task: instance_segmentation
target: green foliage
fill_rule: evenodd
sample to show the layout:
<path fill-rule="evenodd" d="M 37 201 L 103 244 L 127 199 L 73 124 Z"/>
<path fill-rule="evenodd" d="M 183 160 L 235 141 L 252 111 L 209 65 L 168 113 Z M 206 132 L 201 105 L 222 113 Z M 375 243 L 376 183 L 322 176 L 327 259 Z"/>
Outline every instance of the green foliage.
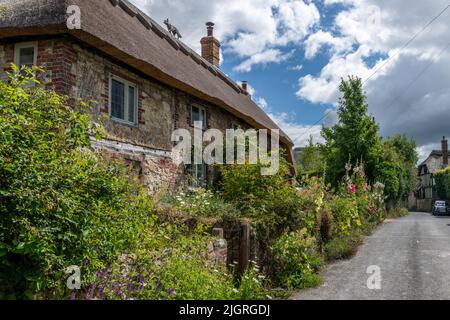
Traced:
<path fill-rule="evenodd" d="M 434 176 L 436 183 L 436 190 L 438 195 L 440 199 L 445 200 L 446 200 L 450 199 L 450 167 L 435 173 Z"/>
<path fill-rule="evenodd" d="M 362 244 L 362 235 L 360 231 L 355 230 L 347 234 L 337 236 L 327 243 L 324 248 L 325 254 L 327 261 L 331 261 L 350 258 L 355 255 L 359 246 Z"/>
<path fill-rule="evenodd" d="M 308 146 L 305 147 L 301 153 L 300 157 L 296 164 L 298 179 L 300 179 L 305 176 L 319 176 L 323 174 L 325 169 L 324 160 L 319 146 L 314 144 L 311 136 Z"/>
<path fill-rule="evenodd" d="M 309 236 L 307 230 L 304 229 L 299 231 L 291 233 L 287 233 L 280 237 L 271 248 L 273 259 L 273 270 L 277 284 L 289 289 L 296 288 L 307 288 L 316 286 L 320 284 L 320 279 L 316 273 L 319 271 L 322 262 L 316 253 L 315 243 L 315 239 Z"/>
<path fill-rule="evenodd" d="M 334 217 L 337 234 L 347 234 L 353 230 L 358 228 L 362 226 L 362 222 L 359 213 L 357 204 L 355 199 L 339 197 L 333 197 L 329 204 Z"/>
<path fill-rule="evenodd" d="M 70 297 L 76 299 L 224 299 L 240 298 L 233 292 L 234 284 L 224 271 L 206 258 L 207 245 L 212 239 L 201 230 L 191 232 L 181 226 L 160 221 L 154 213 L 152 200 L 140 186 L 132 182 L 125 167 L 107 161 L 89 149 L 91 136 L 99 137 L 99 131 L 90 117 L 84 103 L 74 109 L 68 105 L 68 99 L 44 88 L 36 79 L 33 71 L 26 69 L 19 71 L 15 66 L 8 82 L 0 82 L 0 280 L 6 298 L 27 299 L 66 299 Z M 66 287 L 66 268 L 73 265 L 81 267 L 82 290 L 71 293 Z M 260 287 L 247 287 L 245 297 L 261 297 Z"/>
<path fill-rule="evenodd" d="M 351 77 L 346 81 L 342 80 L 340 86 L 340 90 L 343 96 L 340 100 L 340 106 L 338 114 L 340 122 L 333 127 L 324 129 L 323 133 L 326 143 L 322 150 L 327 166 L 326 176 L 329 183 L 336 187 L 340 180 L 344 177 L 346 164 L 349 163 L 354 166 L 361 162 L 365 164 L 368 178 L 371 182 L 376 181 L 376 168 L 382 156 L 382 145 L 381 140 L 378 134 L 378 127 L 374 119 L 368 115 L 368 106 L 366 102 L 366 97 L 362 87 L 362 82 L 360 78 Z"/>
<path fill-rule="evenodd" d="M 221 175 L 221 180 L 220 187 L 225 201 L 236 203 L 239 209 L 246 210 L 247 215 L 251 216 L 255 214 L 263 213 L 266 209 L 273 201 L 278 194 L 283 192 L 288 184 L 286 178 L 289 172 L 289 166 L 283 156 L 280 160 L 280 167 L 278 172 L 273 175 L 262 175 L 260 170 L 264 167 L 262 164 L 228 165 L 219 167 Z"/>
<path fill-rule="evenodd" d="M 233 298 L 239 300 L 263 300 L 267 299 L 265 284 L 267 282 L 265 276 L 261 275 L 258 266 L 254 265 L 255 266 L 251 267 L 245 272 L 240 281 L 238 288 L 233 290 Z"/>
<path fill-rule="evenodd" d="M 398 207 L 388 211 L 387 213 L 387 217 L 392 219 L 404 217 L 408 215 L 409 213 L 409 212 L 406 208 L 400 207 Z"/>
<path fill-rule="evenodd" d="M 385 193 L 390 203 L 395 206 L 399 204 L 401 200 L 405 200 L 409 195 L 415 189 L 417 181 L 417 172 L 416 165 L 418 158 L 415 141 L 407 139 L 405 136 L 397 135 L 387 139 L 384 143 L 383 161 L 377 166 L 377 180 L 386 184 Z"/>
<path fill-rule="evenodd" d="M 185 240 L 172 251 L 170 257 L 162 263 L 158 270 L 159 278 L 158 280 L 164 287 L 163 295 L 156 298 L 179 300 L 227 300 L 233 298 L 233 290 L 234 286 L 233 281 L 228 275 L 224 267 L 218 266 L 211 266 L 211 263 L 204 254 L 198 254 L 203 250 L 200 248 L 206 248 L 207 244 L 204 237 L 198 237 Z M 165 294 L 168 292 L 173 292 L 170 294 Z M 145 296 L 145 289 L 143 293 Z"/>
<path fill-rule="evenodd" d="M 200 188 L 188 192 L 188 193 L 181 192 L 177 195 L 167 194 L 162 200 L 162 202 L 171 205 L 180 211 L 192 217 L 215 218 L 221 218 L 226 220 L 233 219 L 240 217 L 240 214 L 236 208 L 232 203 L 224 201 L 220 194 L 214 193 L 211 191 Z"/>

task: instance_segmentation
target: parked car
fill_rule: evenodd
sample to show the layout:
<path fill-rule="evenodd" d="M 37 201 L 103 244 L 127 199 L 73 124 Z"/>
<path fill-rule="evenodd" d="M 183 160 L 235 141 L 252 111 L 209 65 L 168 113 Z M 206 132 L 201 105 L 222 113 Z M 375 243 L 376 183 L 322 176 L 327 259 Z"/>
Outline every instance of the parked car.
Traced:
<path fill-rule="evenodd" d="M 446 215 L 450 213 L 450 208 L 445 201 L 436 201 L 433 206 L 433 211 L 432 209 L 433 215 L 437 216 L 442 215 Z"/>

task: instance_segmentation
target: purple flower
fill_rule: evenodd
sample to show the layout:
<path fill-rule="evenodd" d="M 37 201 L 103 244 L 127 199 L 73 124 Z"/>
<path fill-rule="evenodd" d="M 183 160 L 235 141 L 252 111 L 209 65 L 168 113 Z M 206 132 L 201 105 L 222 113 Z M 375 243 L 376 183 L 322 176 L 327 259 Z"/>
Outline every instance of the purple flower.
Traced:
<path fill-rule="evenodd" d="M 72 301 L 76 300 L 76 296 L 75 292 L 71 292 L 70 297 L 69 295 L 69 300 Z"/>
<path fill-rule="evenodd" d="M 167 293 L 169 296 L 175 293 L 176 291 L 176 289 L 175 288 L 171 288 L 171 289 L 167 291 Z"/>
<path fill-rule="evenodd" d="M 83 261 L 83 266 L 86 266 L 90 264 L 90 260 L 87 258 L 86 257 Z"/>
<path fill-rule="evenodd" d="M 96 288 L 96 284 L 92 284 L 94 285 L 91 285 L 87 293 L 86 294 L 86 300 L 92 300 L 93 296 L 94 298 L 94 293 Z"/>
<path fill-rule="evenodd" d="M 100 288 L 98 295 L 100 300 L 105 300 L 105 297 L 103 287 L 101 290 Z"/>

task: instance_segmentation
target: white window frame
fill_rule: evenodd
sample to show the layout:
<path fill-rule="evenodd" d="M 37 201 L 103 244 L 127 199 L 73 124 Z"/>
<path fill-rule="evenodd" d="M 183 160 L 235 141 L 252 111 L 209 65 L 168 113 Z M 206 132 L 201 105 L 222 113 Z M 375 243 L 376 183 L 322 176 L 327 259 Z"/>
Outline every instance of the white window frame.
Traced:
<path fill-rule="evenodd" d="M 198 109 L 199 109 L 201 121 L 202 121 L 202 128 L 200 129 L 206 130 L 208 125 L 207 121 L 208 121 L 207 109 L 204 107 L 200 105 L 196 104 L 193 104 L 192 103 L 190 113 L 191 111 L 191 126 L 195 127 L 195 124 L 193 116 L 193 109 L 194 107 Z"/>
<path fill-rule="evenodd" d="M 33 66 L 36 66 L 37 64 L 38 46 L 38 42 L 34 41 L 35 42 L 25 42 L 17 43 L 15 44 L 14 53 L 14 64 L 20 68 L 21 67 L 20 60 L 20 51 L 21 49 L 32 48 L 34 49 Z"/>
<path fill-rule="evenodd" d="M 138 87 L 135 83 L 131 82 L 113 74 L 110 74 L 109 81 L 109 115 L 110 119 L 116 122 L 126 125 L 137 127 L 138 125 L 137 121 L 138 117 L 138 103 L 139 91 Z M 123 84 L 124 84 L 125 88 L 124 98 L 125 102 L 124 111 L 124 119 L 116 118 L 112 114 L 112 81 L 114 80 Z M 133 123 L 125 119 L 129 119 L 129 87 L 133 87 L 135 91 L 135 103 L 134 118 Z"/>

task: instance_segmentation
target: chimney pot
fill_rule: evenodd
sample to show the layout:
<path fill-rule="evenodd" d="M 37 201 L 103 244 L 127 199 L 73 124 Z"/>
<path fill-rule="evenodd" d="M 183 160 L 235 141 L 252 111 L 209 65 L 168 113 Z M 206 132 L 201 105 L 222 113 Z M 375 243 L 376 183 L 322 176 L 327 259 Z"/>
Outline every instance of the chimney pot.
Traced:
<path fill-rule="evenodd" d="M 246 92 L 244 93 L 248 93 L 248 81 L 242 81 L 242 89 Z"/>
<path fill-rule="evenodd" d="M 214 28 L 215 24 L 212 22 L 206 22 L 207 30 L 207 36 L 201 39 L 202 57 L 209 62 L 218 68 L 220 65 L 220 49 L 221 45 L 219 41 L 214 37 Z"/>
<path fill-rule="evenodd" d="M 206 23 L 207 29 L 207 35 L 208 37 L 212 37 L 214 36 L 213 33 L 215 24 L 212 22 L 208 22 Z"/>

